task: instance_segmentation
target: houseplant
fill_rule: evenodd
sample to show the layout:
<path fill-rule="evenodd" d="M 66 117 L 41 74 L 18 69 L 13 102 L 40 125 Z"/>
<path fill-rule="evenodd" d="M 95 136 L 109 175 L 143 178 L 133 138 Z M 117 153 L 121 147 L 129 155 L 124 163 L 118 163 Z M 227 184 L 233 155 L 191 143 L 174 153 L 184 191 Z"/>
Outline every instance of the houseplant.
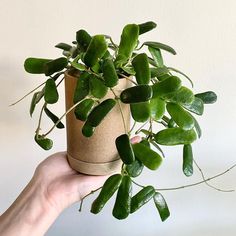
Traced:
<path fill-rule="evenodd" d="M 97 156 L 96 151 L 90 146 L 107 136 L 98 137 L 101 133 L 110 137 L 106 140 L 111 141 L 119 154 L 120 159 L 113 153 L 110 161 L 106 162 L 101 171 L 97 171 L 97 164 L 92 167 L 85 164 L 86 160 L 81 160 L 77 163 L 74 156 L 67 155 L 72 167 L 82 172 L 90 174 L 103 174 L 121 167 L 120 174 L 112 174 L 104 184 L 99 195 L 93 203 L 90 211 L 97 214 L 116 191 L 117 195 L 112 215 L 118 219 L 124 219 L 137 210 L 147 202 L 153 199 L 163 221 L 169 216 L 169 210 L 163 197 L 153 186 L 141 186 L 134 181 L 135 177 L 139 176 L 144 168 L 155 170 L 161 165 L 164 155 L 160 145 L 183 145 L 183 173 L 187 176 L 193 175 L 193 156 L 191 144 L 201 136 L 201 129 L 194 115 L 203 115 L 204 104 L 214 103 L 217 97 L 215 93 L 211 91 L 196 94 L 190 89 L 182 85 L 182 81 L 176 74 L 180 75 L 188 79 L 193 87 L 192 81 L 183 73 L 176 69 L 165 65 L 162 56 L 162 50 L 175 55 L 175 50 L 170 46 L 154 41 L 145 42 L 141 44 L 139 40 L 139 36 L 157 27 L 154 22 L 147 22 L 142 24 L 130 24 L 125 26 L 122 32 L 119 45 L 113 42 L 112 37 L 105 35 L 90 36 L 85 30 L 79 30 L 76 34 L 76 39 L 71 45 L 64 43 L 60 43 L 55 46 L 63 51 L 64 56 L 56 59 L 26 58 L 24 65 L 26 71 L 33 74 L 43 74 L 47 75 L 47 80 L 27 95 L 34 92 L 30 108 L 31 117 L 39 101 L 44 101 L 40 112 L 38 124 L 35 135 L 35 140 L 43 149 L 48 150 L 52 147 L 53 143 L 48 136 L 54 128 L 64 128 L 62 120 L 66 115 L 67 119 L 68 150 L 76 155 L 75 149 L 79 144 L 81 139 L 87 140 L 82 142 L 81 149 L 85 145 L 85 151 L 82 156 L 86 158 L 86 154 L 90 149 Z M 57 102 L 59 96 L 57 88 L 65 78 L 66 88 L 66 112 L 59 118 L 49 109 L 49 105 Z M 48 132 L 42 133 L 41 128 L 42 117 L 44 113 L 55 123 Z M 143 135 L 140 143 L 131 144 L 130 139 L 133 133 Z M 136 195 L 132 196 L 132 184 L 137 184 L 141 189 Z M 133 126 L 129 130 L 129 108 L 134 121 Z M 152 123 L 158 123 L 161 130 L 155 131 Z M 119 114 L 121 121 L 117 123 L 114 117 L 118 117 L 115 113 Z M 71 126 L 72 122 L 78 128 L 78 132 Z M 108 150 L 98 152 L 103 156 Z M 142 123 L 141 127 L 136 128 L 136 123 Z M 99 133 L 95 141 L 91 139 Z M 102 147 L 101 142 L 94 147 Z M 79 167 L 85 163 L 81 171 Z M 118 127 L 115 133 L 110 134 Z M 104 164 L 104 160 L 98 164 Z M 103 128 L 98 130 L 103 124 Z M 114 148 L 110 149 L 114 152 Z"/>

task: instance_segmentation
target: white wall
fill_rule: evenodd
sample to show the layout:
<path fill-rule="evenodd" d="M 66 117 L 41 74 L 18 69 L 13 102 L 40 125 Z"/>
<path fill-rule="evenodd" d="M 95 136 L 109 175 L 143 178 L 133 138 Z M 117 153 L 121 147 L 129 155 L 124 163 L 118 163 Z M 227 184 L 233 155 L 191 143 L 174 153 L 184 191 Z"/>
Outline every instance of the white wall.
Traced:
<path fill-rule="evenodd" d="M 178 68 L 190 75 L 195 84 L 195 91 L 212 90 L 216 91 L 219 98 L 217 103 L 206 108 L 204 118 L 200 120 L 203 130 L 203 137 L 194 146 L 195 157 L 209 177 L 226 169 L 235 162 L 236 102 L 236 82 L 235 73 L 236 51 L 236 2 L 232 0 L 137 0 L 133 1 L 129 0 L 114 1 L 104 0 L 89 0 L 85 1 L 77 0 L 43 0 L 39 1 L 25 0 L 12 1 L 0 0 L 0 26 L 1 32 L 0 55 L 1 84 L 0 103 L 0 143 L 1 147 L 0 170 L 0 212 L 4 211 L 13 201 L 29 180 L 37 164 L 51 153 L 61 150 L 65 150 L 65 135 L 63 131 L 58 132 L 54 135 L 55 143 L 54 149 L 48 152 L 43 151 L 33 142 L 33 136 L 36 123 L 36 118 L 31 119 L 28 114 L 29 98 L 14 107 L 7 106 L 45 79 L 40 76 L 31 76 L 23 71 L 23 61 L 27 56 L 46 57 L 57 57 L 61 52 L 52 46 L 61 41 L 69 42 L 73 40 L 77 30 L 84 27 L 92 34 L 100 33 L 111 34 L 117 42 L 123 26 L 128 23 L 140 23 L 149 20 L 156 21 L 158 25 L 156 30 L 144 36 L 142 40 L 153 39 L 170 44 L 177 50 L 178 56 L 172 56 L 165 54 L 167 64 Z M 140 236 L 147 235 L 184 236 L 188 235 L 215 236 L 227 235 L 232 236 L 236 233 L 235 219 L 236 203 L 235 205 L 236 194 L 217 192 L 203 185 L 197 187 L 170 192 L 163 192 L 171 211 L 171 218 L 162 224 L 155 210 L 150 203 L 136 214 L 132 215 L 125 221 L 117 221 L 111 217 L 111 204 L 108 205 L 100 215 L 96 216 L 89 213 L 89 207 L 94 196 L 85 201 L 83 213 L 77 213 L 78 204 L 65 211 L 50 229 L 46 236 L 59 235 L 97 235 L 106 236 L 131 235 Z M 156 173 L 146 172 L 144 177 L 140 178 L 141 183 L 151 183 L 158 187 L 174 186 L 194 182 L 200 179 L 200 175 L 196 173 L 192 178 L 186 179 L 181 172 L 181 149 L 177 147 L 169 150 L 163 166 Z M 234 170 L 226 175 L 213 181 L 215 185 L 224 189 L 235 188 L 236 171 Z M 56 108 L 63 113 L 63 103 Z"/>

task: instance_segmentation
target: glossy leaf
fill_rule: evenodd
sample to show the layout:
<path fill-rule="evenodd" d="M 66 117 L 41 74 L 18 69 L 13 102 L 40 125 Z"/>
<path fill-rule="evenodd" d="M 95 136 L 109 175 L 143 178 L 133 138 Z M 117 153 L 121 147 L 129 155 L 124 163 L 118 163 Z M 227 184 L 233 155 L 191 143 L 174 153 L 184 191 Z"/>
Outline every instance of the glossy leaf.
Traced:
<path fill-rule="evenodd" d="M 192 112 L 198 115 L 202 115 L 204 110 L 204 105 L 203 101 L 199 98 L 198 97 L 194 97 L 194 99 L 192 103 L 188 104 L 183 104 L 183 105 L 187 110 Z"/>
<path fill-rule="evenodd" d="M 140 175 L 144 167 L 143 163 L 137 159 L 131 164 L 127 165 L 126 166 L 126 170 L 128 174 L 132 177 L 136 177 Z"/>
<path fill-rule="evenodd" d="M 160 155 L 145 145 L 141 143 L 135 143 L 137 144 L 133 144 L 133 150 L 136 158 L 142 162 L 146 167 L 152 170 L 156 170 L 161 164 L 162 163 L 162 159 Z"/>
<path fill-rule="evenodd" d="M 178 127 L 174 128 L 168 128 L 160 131 L 156 134 L 154 136 L 155 140 L 158 144 L 171 146 L 172 145 L 189 144 L 195 141 L 197 137 L 195 132 L 193 129 L 189 130 L 184 130 Z"/>
<path fill-rule="evenodd" d="M 169 73 L 168 69 L 165 67 L 162 67 L 158 68 L 150 68 L 151 76 L 151 78 L 157 77 L 158 78 L 162 76 L 167 74 L 168 73 Z"/>
<path fill-rule="evenodd" d="M 137 83 L 140 84 L 149 84 L 150 80 L 150 76 L 151 76 L 149 68 L 148 58 L 146 54 L 144 53 L 140 53 L 142 54 L 138 54 L 132 61 L 132 64 L 135 71 L 135 75 Z"/>
<path fill-rule="evenodd" d="M 163 99 L 168 100 L 166 101 L 177 103 L 183 105 L 190 104 L 192 103 L 194 99 L 194 95 L 192 91 L 189 89 L 183 86 L 181 88 L 173 92 L 167 93 L 169 94 L 162 95 Z"/>
<path fill-rule="evenodd" d="M 66 43 L 60 43 L 55 46 L 55 47 L 66 51 L 70 51 L 72 47 L 72 46 Z"/>
<path fill-rule="evenodd" d="M 83 136 L 87 137 L 91 137 L 93 134 L 95 130 L 95 127 L 93 127 L 87 122 L 85 122 L 82 128 L 82 132 Z"/>
<path fill-rule="evenodd" d="M 138 103 L 134 103 L 130 104 L 130 108 L 132 117 L 135 121 L 140 122 L 144 122 L 149 119 L 150 115 L 150 106 L 149 102 L 142 102 Z"/>
<path fill-rule="evenodd" d="M 76 34 L 76 40 L 78 44 L 80 49 L 85 52 L 87 49 L 92 39 L 92 38 L 88 33 L 88 32 L 82 29 L 82 30 L 77 31 Z"/>
<path fill-rule="evenodd" d="M 122 65 L 127 62 L 127 60 L 131 57 L 132 53 L 136 46 L 138 41 L 139 31 L 139 26 L 135 24 L 127 24 L 123 29 L 121 36 L 120 43 L 118 49 L 118 54 L 115 63 L 118 67 Z"/>
<path fill-rule="evenodd" d="M 123 176 L 122 181 L 122 182 L 119 187 L 116 198 L 114 207 L 112 213 L 115 218 L 120 220 L 123 219 L 127 218 L 130 212 L 131 199 L 132 189 L 132 182 L 130 177 L 126 175 L 127 176 Z"/>
<path fill-rule="evenodd" d="M 150 31 L 155 28 L 156 28 L 156 23 L 151 21 L 149 21 L 138 25 L 139 27 L 139 35 L 143 34 Z"/>
<path fill-rule="evenodd" d="M 192 148 L 190 144 L 186 144 L 188 145 L 184 145 L 183 150 L 183 165 L 182 170 L 183 168 L 183 173 L 187 176 L 191 176 L 193 173 L 193 155 Z"/>
<path fill-rule="evenodd" d="M 149 101 L 152 97 L 152 88 L 148 85 L 139 85 L 137 86 L 131 87 L 126 89 L 120 94 L 120 98 L 123 103 L 137 103 Z"/>
<path fill-rule="evenodd" d="M 160 98 L 156 97 L 158 98 L 154 98 L 150 100 L 150 109 L 151 117 L 156 120 L 160 120 L 163 116 L 165 112 L 165 109 L 166 105 L 165 101 Z"/>
<path fill-rule="evenodd" d="M 35 135 L 35 138 L 34 138 L 36 142 L 39 146 L 45 150 L 49 150 L 51 149 L 53 145 L 53 141 L 51 139 L 42 137 L 41 135 Z"/>
<path fill-rule="evenodd" d="M 24 63 L 24 68 L 26 72 L 33 74 L 44 74 L 45 70 L 45 64 L 51 61 L 51 59 L 35 58 L 27 58 Z"/>
<path fill-rule="evenodd" d="M 104 36 L 102 35 L 96 35 L 94 36 L 93 36 L 91 41 L 86 51 L 84 58 L 84 62 L 87 66 L 91 67 L 95 65 L 99 60 L 99 59 L 103 57 L 103 56 L 106 52 L 108 47 Z"/>
<path fill-rule="evenodd" d="M 135 195 L 132 197 L 131 202 L 131 211 L 129 212 L 134 213 L 136 211 L 150 200 L 152 199 L 155 194 L 155 189 L 151 186 L 146 186 Z"/>
<path fill-rule="evenodd" d="M 64 128 L 64 126 L 62 122 L 61 121 L 58 123 L 57 123 L 59 120 L 59 118 L 54 114 L 46 107 L 45 106 L 44 110 L 47 116 L 52 120 L 54 124 L 58 124 L 55 126 L 60 129 Z"/>
<path fill-rule="evenodd" d="M 174 103 L 168 103 L 166 107 L 168 112 L 177 125 L 181 128 L 187 130 L 192 129 L 194 126 L 194 120 L 192 119 L 192 115 L 190 114 L 179 105 Z"/>
<path fill-rule="evenodd" d="M 171 76 L 166 79 L 162 81 L 156 83 L 152 86 L 153 92 L 153 98 L 160 97 L 164 97 L 162 96 L 167 95 L 178 90 L 181 86 L 181 81 L 178 77 L 174 76 Z"/>
<path fill-rule="evenodd" d="M 165 200 L 163 196 L 158 192 L 156 192 L 153 198 L 154 200 L 155 205 L 159 213 L 160 217 L 162 221 L 165 221 L 170 215 L 169 209 Z"/>
<path fill-rule="evenodd" d="M 63 57 L 59 57 L 61 58 L 58 58 L 54 60 L 47 62 L 44 67 L 46 77 L 47 76 L 49 76 L 55 73 L 56 72 L 63 70 L 68 64 L 68 62 L 67 58 Z"/>
<path fill-rule="evenodd" d="M 149 52 L 151 53 L 152 57 L 155 62 L 157 66 L 162 67 L 164 66 L 162 55 L 160 49 L 152 48 L 153 47 L 148 47 Z"/>
<path fill-rule="evenodd" d="M 49 104 L 53 104 L 57 102 L 59 97 L 56 85 L 54 80 L 53 79 L 49 79 L 46 81 L 44 95 L 45 102 Z"/>
<path fill-rule="evenodd" d="M 122 161 L 126 164 L 132 164 L 134 162 L 135 158 L 133 150 L 130 142 L 129 137 L 127 134 L 123 134 L 117 137 L 115 142 L 117 150 Z"/>
<path fill-rule="evenodd" d="M 76 107 L 74 111 L 74 113 L 77 119 L 82 120 L 80 121 L 85 121 L 87 118 L 93 107 L 95 102 L 94 101 L 93 99 L 86 99 L 82 101 L 76 106 Z"/>
<path fill-rule="evenodd" d="M 115 67 L 112 60 L 110 59 L 106 59 L 105 61 L 104 59 L 103 66 L 103 76 L 105 83 L 106 86 L 109 87 L 113 87 L 117 85 L 118 83 L 118 79 L 119 79 L 116 72 Z"/>
<path fill-rule="evenodd" d="M 194 121 L 194 126 L 196 131 L 198 135 L 198 138 L 200 138 L 202 134 L 201 128 L 197 120 L 196 121 L 196 117 L 195 119 L 193 115 L 192 117 Z"/>
<path fill-rule="evenodd" d="M 72 63 L 71 61 L 71 66 L 80 71 L 82 71 L 86 70 L 86 66 L 84 64 L 75 62 L 74 60 Z"/>
<path fill-rule="evenodd" d="M 99 98 L 100 99 L 104 97 L 107 93 L 108 89 L 105 85 L 103 81 L 102 81 L 95 76 L 91 75 L 89 78 L 89 85 L 91 94 L 96 98 Z"/>
<path fill-rule="evenodd" d="M 122 175 L 118 174 L 117 174 L 110 176 L 105 182 L 98 196 L 92 204 L 91 211 L 91 212 L 95 214 L 99 213 L 107 202 L 113 195 L 116 192 L 120 185 L 122 181 Z"/>
<path fill-rule="evenodd" d="M 114 99 L 106 99 L 92 110 L 88 117 L 87 122 L 93 127 L 97 127 L 102 121 L 106 116 L 112 109 L 115 106 L 116 102 Z"/>
<path fill-rule="evenodd" d="M 217 95 L 212 91 L 207 91 L 207 92 L 195 94 L 196 97 L 200 98 L 203 102 L 205 104 L 211 104 L 217 101 Z"/>
<path fill-rule="evenodd" d="M 36 105 L 41 99 L 44 95 L 44 88 L 43 90 L 35 93 L 33 95 L 30 106 L 30 115 L 32 118 L 32 115 L 35 109 Z"/>
<path fill-rule="evenodd" d="M 156 49 L 161 49 L 169 52 L 173 54 L 173 55 L 177 55 L 176 54 L 175 50 L 171 47 L 165 44 L 159 42 L 155 42 L 149 41 L 150 42 L 145 42 L 142 44 Z"/>
<path fill-rule="evenodd" d="M 89 75 L 86 71 L 85 73 L 83 73 L 77 78 L 76 87 L 74 93 L 74 95 L 73 100 L 74 104 L 80 101 L 86 97 L 89 93 Z"/>

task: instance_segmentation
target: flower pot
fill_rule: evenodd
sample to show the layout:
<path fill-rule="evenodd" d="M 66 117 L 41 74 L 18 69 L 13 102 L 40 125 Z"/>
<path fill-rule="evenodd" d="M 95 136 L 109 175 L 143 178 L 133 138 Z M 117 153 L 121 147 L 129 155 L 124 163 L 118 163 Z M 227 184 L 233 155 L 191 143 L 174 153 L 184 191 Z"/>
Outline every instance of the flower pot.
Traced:
<path fill-rule="evenodd" d="M 118 155 L 114 140 L 120 135 L 124 133 L 124 127 L 122 117 L 117 103 L 115 106 L 96 129 L 93 135 L 88 138 L 83 136 L 82 129 L 84 122 L 76 119 L 73 111 L 67 114 L 66 120 L 67 138 L 67 155 L 70 166 L 77 171 L 85 174 L 94 175 L 107 175 L 120 170 L 122 163 Z M 74 105 L 73 102 L 73 98 L 76 82 L 79 77 L 75 77 L 65 73 L 65 88 L 66 108 L 67 110 Z M 130 122 L 130 113 L 129 106 L 125 104 L 121 104 L 122 109 L 127 128 L 129 128 Z M 129 81 L 125 79 L 120 79 L 119 84 L 112 89 L 118 94 L 129 85 Z M 114 98 L 113 92 L 109 91 L 103 99 Z"/>

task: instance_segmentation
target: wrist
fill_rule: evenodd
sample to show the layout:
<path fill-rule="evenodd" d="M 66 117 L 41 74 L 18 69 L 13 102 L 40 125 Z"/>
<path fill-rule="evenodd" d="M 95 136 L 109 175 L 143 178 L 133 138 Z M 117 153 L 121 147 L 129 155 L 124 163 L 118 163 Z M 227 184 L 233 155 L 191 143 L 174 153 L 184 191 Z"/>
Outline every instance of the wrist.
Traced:
<path fill-rule="evenodd" d="M 31 235 L 39 236 L 44 234 L 59 214 L 50 204 L 47 200 L 46 195 L 46 190 L 41 182 L 35 175 L 20 195 L 12 205 L 0 218 L 0 235 L 22 235 L 26 236 Z"/>

